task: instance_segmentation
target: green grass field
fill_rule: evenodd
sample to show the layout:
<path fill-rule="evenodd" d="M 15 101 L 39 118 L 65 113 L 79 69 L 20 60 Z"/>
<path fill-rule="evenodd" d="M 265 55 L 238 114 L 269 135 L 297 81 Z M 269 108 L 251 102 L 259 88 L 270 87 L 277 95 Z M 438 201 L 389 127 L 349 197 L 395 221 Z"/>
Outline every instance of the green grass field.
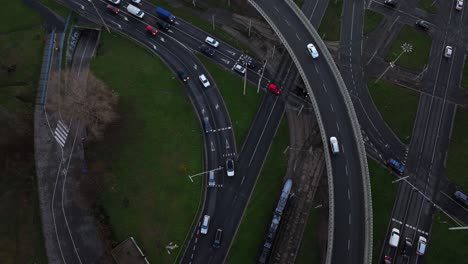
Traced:
<path fill-rule="evenodd" d="M 203 56 L 198 56 L 212 76 L 214 78 L 226 105 L 233 125 L 236 141 L 237 148 L 239 152 L 242 145 L 247 136 L 248 132 L 253 121 L 256 113 L 261 103 L 263 93 L 261 90 L 259 94 L 256 93 L 256 87 L 247 81 L 246 96 L 243 95 L 243 84 L 244 82 L 240 75 L 230 70 L 227 70 L 215 64 Z"/>
<path fill-rule="evenodd" d="M 70 12 L 70 10 L 66 7 L 55 0 L 38 0 L 41 2 L 46 6 L 48 7 L 57 14 L 65 19 L 67 19 L 66 18 Z"/>
<path fill-rule="evenodd" d="M 377 83 L 374 83 L 375 80 L 369 80 L 368 85 L 369 91 L 376 106 L 383 118 L 383 119 L 400 139 L 405 143 L 409 143 L 411 136 L 419 99 L 419 95 L 415 92 L 389 82 L 381 80 Z"/>
<path fill-rule="evenodd" d="M 467 60 L 465 56 L 464 68 L 463 69 L 463 74 L 461 83 L 461 87 L 465 89 L 468 89 L 468 58 Z"/>
<path fill-rule="evenodd" d="M 380 251 L 385 239 L 387 229 L 397 191 L 397 185 L 390 182 L 396 178 L 388 171 L 372 159 L 368 159 L 369 171 L 371 183 L 373 210 L 373 255 L 374 263 L 378 262 Z"/>
<path fill-rule="evenodd" d="M 176 249 L 169 256 L 164 247 L 171 242 L 182 245 L 198 208 L 202 193 L 202 177 L 196 177 L 193 184 L 189 179 L 188 175 L 201 172 L 204 168 L 202 131 L 191 104 L 179 79 L 174 76 L 160 59 L 130 41 L 119 36 L 105 33 L 96 59 L 92 63 L 92 71 L 120 95 L 118 110 L 120 115 L 120 120 L 109 128 L 105 135 L 105 140 L 91 147 L 87 155 L 92 162 L 91 170 L 103 171 L 104 182 L 98 203 L 109 217 L 108 221 L 113 232 L 115 240 L 121 241 L 130 236 L 134 236 L 151 263 L 173 263 L 180 249 Z"/>
<path fill-rule="evenodd" d="M 415 29 L 409 25 L 405 25 L 400 32 L 396 39 L 393 43 L 390 49 L 385 58 L 387 62 L 393 61 L 401 54 L 402 50 L 401 46 L 405 43 L 412 44 L 412 52 L 401 55 L 401 56 L 396 63 L 398 65 L 408 69 L 418 71 L 422 71 L 425 65 L 427 64 L 431 46 L 432 39 L 427 33 Z"/>
<path fill-rule="evenodd" d="M 304 3 L 304 0 L 294 0 L 295 4 L 300 8 L 298 9 L 301 9 Z"/>
<path fill-rule="evenodd" d="M 457 109 L 454 126 L 450 142 L 446 169 L 448 177 L 464 190 L 468 192 L 468 178 L 466 175 L 466 165 L 468 154 L 468 109 L 459 107 Z"/>
<path fill-rule="evenodd" d="M 383 19 L 383 15 L 374 11 L 367 9 L 365 9 L 364 22 L 364 26 L 363 31 L 364 35 L 366 35 L 371 32 L 375 30 L 382 20 Z"/>
<path fill-rule="evenodd" d="M 417 7 L 429 13 L 433 14 L 437 13 L 437 8 L 435 4 L 438 1 L 430 0 L 421 0 L 417 3 Z"/>
<path fill-rule="evenodd" d="M 320 254 L 319 239 L 317 234 L 319 221 L 319 214 L 324 214 L 328 211 L 323 207 L 315 209 L 312 207 L 304 232 L 302 240 L 295 263 L 298 264 L 321 263 Z"/>
<path fill-rule="evenodd" d="M 258 179 L 242 221 L 227 259 L 227 263 L 237 264 L 238 263 L 254 263 L 255 259 L 271 220 L 272 214 L 280 194 L 287 166 L 287 155 L 283 154 L 284 149 L 288 146 L 288 129 L 286 121 L 282 121 L 273 142 L 268 156 Z"/>
<path fill-rule="evenodd" d="M 433 217 L 431 236 L 428 242 L 426 254 L 424 258 L 426 263 L 430 264 L 449 263 L 465 263 L 468 258 L 468 251 L 464 248 L 468 243 L 468 238 L 466 230 L 451 231 L 447 229 L 450 227 L 454 227 L 458 226 L 448 217 L 442 213 L 438 212 Z"/>
<path fill-rule="evenodd" d="M 4 212 L 0 222 L 0 262 L 5 264 L 22 263 L 30 263 L 45 264 L 47 261 L 43 238 L 38 198 L 34 157 L 33 122 L 34 101 L 41 67 L 45 34 L 44 30 L 41 26 L 42 20 L 37 14 L 19 1 L 5 1 L 3 5 L 0 27 L 0 85 L 0 121 L 2 125 L 0 143 L 0 169 L 2 177 L 0 179 L 0 212 Z M 7 68 L 14 69 L 8 73 Z"/>
<path fill-rule="evenodd" d="M 328 41 L 339 41 L 340 39 L 341 18 L 342 10 L 343 0 L 332 0 L 328 2 L 328 6 L 322 20 L 318 31 L 323 40 Z"/>

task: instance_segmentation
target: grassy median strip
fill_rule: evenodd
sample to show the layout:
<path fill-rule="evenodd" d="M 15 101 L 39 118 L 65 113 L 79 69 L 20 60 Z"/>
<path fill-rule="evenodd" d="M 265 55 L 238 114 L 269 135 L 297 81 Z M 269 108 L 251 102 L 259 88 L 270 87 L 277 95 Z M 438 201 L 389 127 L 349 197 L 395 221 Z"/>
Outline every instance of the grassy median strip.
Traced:
<path fill-rule="evenodd" d="M 298 9 L 301 9 L 304 3 L 304 0 L 294 0 L 295 4 L 300 8 Z"/>
<path fill-rule="evenodd" d="M 418 71 L 422 71 L 424 67 L 427 63 L 430 52 L 432 39 L 428 34 L 422 31 L 414 29 L 414 28 L 408 25 L 404 25 L 402 29 L 394 42 L 391 47 L 385 58 L 386 61 L 393 61 L 398 58 L 396 64 L 405 68 L 412 70 Z M 412 52 L 408 53 L 402 54 L 402 45 L 405 43 L 412 45 Z"/>
<path fill-rule="evenodd" d="M 466 166 L 468 154 L 468 109 L 459 107 L 457 109 L 454 126 L 450 142 L 447 163 L 447 175 L 456 185 L 460 186 L 463 190 L 468 191 L 468 178 L 466 175 Z"/>
<path fill-rule="evenodd" d="M 433 14 L 437 13 L 437 9 L 436 4 L 437 1 L 431 0 L 421 0 L 417 3 L 417 7 L 429 13 Z"/>
<path fill-rule="evenodd" d="M 265 163 L 261 172 L 238 231 L 237 235 L 234 239 L 230 253 L 227 259 L 227 263 L 253 263 L 256 258 L 272 218 L 272 214 L 280 195 L 287 166 L 287 155 L 283 154 L 284 149 L 288 146 L 288 129 L 286 121 L 282 121 L 273 142 Z"/>
<path fill-rule="evenodd" d="M 375 30 L 382 20 L 383 19 L 383 15 L 374 11 L 367 9 L 365 9 L 364 22 L 364 27 L 363 31 L 364 35 L 366 35 L 371 32 Z"/>
<path fill-rule="evenodd" d="M 465 89 L 468 89 L 468 60 L 465 56 L 465 60 L 464 65 L 462 78 L 461 87 Z"/>
<path fill-rule="evenodd" d="M 380 79 L 376 84 L 374 80 L 369 80 L 368 85 L 369 91 L 376 106 L 383 118 L 383 119 L 400 139 L 405 143 L 409 143 L 411 136 L 419 99 L 419 95 L 415 92 L 404 88 L 398 85 Z"/>
<path fill-rule="evenodd" d="M 202 177 L 193 177 L 194 183 L 189 180 L 188 175 L 203 172 L 203 148 L 202 129 L 181 83 L 160 59 L 151 54 L 141 47 L 120 36 L 103 33 L 98 54 L 91 67 L 96 76 L 105 82 L 120 95 L 118 110 L 121 119 L 109 128 L 103 140 L 89 147 L 86 154 L 90 161 L 90 171 L 102 177 L 102 184 L 98 199 L 98 207 L 108 218 L 114 240 L 121 241 L 132 235 L 136 239 L 151 263 L 173 263 L 180 247 L 168 254 L 165 247 L 170 241 L 182 246 L 198 208 L 202 189 Z"/>
<path fill-rule="evenodd" d="M 389 220 L 390 220 L 392 210 L 397 191 L 397 184 L 393 184 L 392 182 L 395 178 L 390 172 L 372 159 L 368 159 L 368 163 L 371 183 L 373 212 L 373 263 L 378 263 L 381 248 L 384 243 L 386 243 L 385 238 Z"/>
<path fill-rule="evenodd" d="M 0 124 L 2 124 L 0 143 L 0 169 L 1 173 L 0 188 L 0 210 L 3 214 L 0 221 L 0 263 L 31 263 L 46 264 L 47 260 L 43 237 L 37 189 L 34 154 L 34 138 L 33 123 L 36 91 L 41 68 L 45 36 L 45 32 L 41 25 L 43 21 L 39 16 L 20 1 L 4 1 L 1 6 L 5 11 L 0 19 L 0 57 L 2 67 L 0 69 Z"/>
<path fill-rule="evenodd" d="M 203 56 L 198 56 L 214 79 L 222 96 L 228 110 L 234 130 L 237 148 L 239 152 L 248 133 L 257 111 L 261 103 L 262 97 L 264 92 L 262 90 L 258 95 L 256 92 L 256 87 L 247 81 L 246 96 L 243 95 L 243 86 L 244 82 L 240 75 L 234 71 L 223 68 Z"/>
<path fill-rule="evenodd" d="M 339 41 L 340 39 L 341 18 L 342 10 L 343 0 L 331 0 L 328 2 L 328 6 L 322 20 L 318 31 L 323 40 L 328 41 Z"/>
<path fill-rule="evenodd" d="M 431 236 L 427 246 L 427 256 L 424 257 L 426 263 L 432 264 L 447 263 L 462 263 L 468 259 L 468 251 L 463 249 L 468 243 L 468 237 L 466 234 L 466 230 L 459 230 L 451 231 L 447 228 L 458 226 L 448 217 L 440 212 L 434 214 L 432 223 Z"/>

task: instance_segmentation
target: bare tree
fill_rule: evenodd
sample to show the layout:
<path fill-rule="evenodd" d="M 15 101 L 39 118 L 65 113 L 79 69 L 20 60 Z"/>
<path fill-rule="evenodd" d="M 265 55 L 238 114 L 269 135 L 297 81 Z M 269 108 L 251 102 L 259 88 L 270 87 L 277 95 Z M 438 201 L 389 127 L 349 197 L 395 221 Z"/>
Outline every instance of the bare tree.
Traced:
<path fill-rule="evenodd" d="M 72 119 L 77 120 L 87 129 L 89 139 L 97 139 L 101 138 L 107 125 L 116 120 L 117 116 L 115 111 L 115 107 L 118 101 L 118 95 L 114 92 L 109 90 L 106 84 L 91 73 L 88 74 L 87 78 L 81 78 L 76 73 L 69 71 L 63 71 L 60 76 L 56 73 L 52 74 L 49 84 L 49 88 L 47 96 L 47 109 L 59 113 L 62 119 L 68 120 Z"/>

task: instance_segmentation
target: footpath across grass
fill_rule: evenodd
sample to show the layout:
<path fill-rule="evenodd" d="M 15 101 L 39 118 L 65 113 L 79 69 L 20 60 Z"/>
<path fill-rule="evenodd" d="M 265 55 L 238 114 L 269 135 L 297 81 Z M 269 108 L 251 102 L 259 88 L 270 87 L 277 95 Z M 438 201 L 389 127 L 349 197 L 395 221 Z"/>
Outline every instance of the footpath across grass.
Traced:
<path fill-rule="evenodd" d="M 167 254 L 165 246 L 171 242 L 182 245 L 191 225 L 198 208 L 202 193 L 202 177 L 197 177 L 190 181 L 188 175 L 198 173 L 204 170 L 202 129 L 181 83 L 160 59 L 151 54 L 141 47 L 118 35 L 103 33 L 98 54 L 91 66 L 92 72 L 119 94 L 118 112 L 121 118 L 106 131 L 104 140 L 90 146 L 85 154 L 90 161 L 90 171 L 104 178 L 98 198 L 98 208 L 107 215 L 114 240 L 119 242 L 130 236 L 134 237 L 151 263 L 173 263 L 179 253 L 180 247 Z"/>
<path fill-rule="evenodd" d="M 375 30 L 382 20 L 383 19 L 383 15 L 374 11 L 367 9 L 365 9 L 364 22 L 364 27 L 363 31 L 364 35 L 366 35 L 371 32 Z"/>
<path fill-rule="evenodd" d="M 468 109 L 459 107 L 457 109 L 454 126 L 450 142 L 446 169 L 448 177 L 457 185 L 461 187 L 464 191 L 468 191 L 468 179 L 466 171 L 466 164 L 468 160 Z"/>
<path fill-rule="evenodd" d="M 373 263 L 378 263 L 381 248 L 384 243 L 387 229 L 397 191 L 397 184 L 393 184 L 392 182 L 395 178 L 391 173 L 375 161 L 371 159 L 368 159 L 369 172 L 370 176 L 372 194 L 373 224 Z"/>
<path fill-rule="evenodd" d="M 318 31 L 323 40 L 328 41 L 339 41 L 340 39 L 341 18 L 342 10 L 343 0 L 331 0 L 328 2 L 328 6 L 324 15 L 320 26 Z"/>
<path fill-rule="evenodd" d="M 429 13 L 433 14 L 437 13 L 437 9 L 436 4 L 437 1 L 431 0 L 421 0 L 417 3 L 417 7 Z"/>
<path fill-rule="evenodd" d="M 243 86 L 244 82 L 240 75 L 230 70 L 225 69 L 203 56 L 198 56 L 214 79 L 226 105 L 226 107 L 229 113 L 234 130 L 236 141 L 237 149 L 239 152 L 248 133 L 257 111 L 261 103 L 264 92 L 256 93 L 256 87 L 247 81 L 246 96 L 243 95 Z"/>
<path fill-rule="evenodd" d="M 4 11 L 0 19 L 0 74 L 0 125 L 2 123 L 0 143 L 0 209 L 3 217 L 0 218 L 0 263 L 29 263 L 46 264 L 47 260 L 42 230 L 36 178 L 34 152 L 34 136 L 33 125 L 35 98 L 42 61 L 45 33 L 41 25 L 43 21 L 39 16 L 20 1 L 6 1 L 2 3 Z"/>
<path fill-rule="evenodd" d="M 273 212 L 282 189 L 283 179 L 285 175 L 287 167 L 287 155 L 283 154 L 284 149 L 288 146 L 288 129 L 286 121 L 282 121 L 273 142 L 265 163 L 260 174 L 238 231 L 227 259 L 227 263 L 237 264 L 238 263 L 254 263 L 266 232 L 269 226 Z"/>
<path fill-rule="evenodd" d="M 390 62 L 395 60 L 402 52 L 402 46 L 405 42 L 412 46 L 412 52 L 408 53 L 402 54 L 396 63 L 398 65 L 408 69 L 418 71 L 422 71 L 424 67 L 427 63 L 430 52 L 432 39 L 427 33 L 416 29 L 408 25 L 404 25 L 402 29 L 396 39 L 393 43 L 390 49 L 385 58 L 386 61 Z"/>
<path fill-rule="evenodd" d="M 448 217 L 440 212 L 434 213 L 432 224 L 431 235 L 428 244 L 426 254 L 427 254 L 424 258 L 426 263 L 430 264 L 449 263 L 465 263 L 468 258 L 468 250 L 466 250 L 466 246 L 468 243 L 468 236 L 466 233 L 467 230 L 459 230 L 451 231 L 447 229 L 450 227 L 456 227 L 457 225 Z"/>
<path fill-rule="evenodd" d="M 380 79 L 376 84 L 374 80 L 369 80 L 368 85 L 369 91 L 376 106 L 383 118 L 383 119 L 400 139 L 405 143 L 409 143 L 411 136 L 419 99 L 419 95 L 415 92 L 410 90 L 386 81 Z"/>
<path fill-rule="evenodd" d="M 468 60 L 465 56 L 465 59 L 462 78 L 461 84 L 461 87 L 465 89 L 468 89 Z"/>

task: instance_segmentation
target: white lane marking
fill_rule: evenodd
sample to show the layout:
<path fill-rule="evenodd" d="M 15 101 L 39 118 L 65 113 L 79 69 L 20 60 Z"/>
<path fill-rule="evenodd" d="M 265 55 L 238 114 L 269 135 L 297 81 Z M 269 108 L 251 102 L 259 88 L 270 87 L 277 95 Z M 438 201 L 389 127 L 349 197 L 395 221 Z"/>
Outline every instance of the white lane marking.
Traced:
<path fill-rule="evenodd" d="M 336 125 L 339 132 L 340 130 L 339 123 L 337 121 Z"/>
<path fill-rule="evenodd" d="M 330 106 L 333 113 L 334 111 L 334 109 L 332 104 L 330 104 Z"/>
<path fill-rule="evenodd" d="M 348 222 L 350 226 L 351 224 L 351 213 L 349 213 L 348 218 Z"/>
<path fill-rule="evenodd" d="M 301 39 L 297 33 L 296 32 L 296 36 L 298 40 L 302 40 Z"/>
<path fill-rule="evenodd" d="M 350 190 L 348 188 L 348 198 L 350 201 Z"/>
<path fill-rule="evenodd" d="M 285 19 L 286 24 L 289 26 L 290 26 L 290 22 L 289 21 Z"/>
<path fill-rule="evenodd" d="M 279 9 L 275 6 L 274 5 L 274 9 L 279 13 Z"/>
<path fill-rule="evenodd" d="M 350 240 L 348 238 L 348 252 L 350 249 Z"/>

